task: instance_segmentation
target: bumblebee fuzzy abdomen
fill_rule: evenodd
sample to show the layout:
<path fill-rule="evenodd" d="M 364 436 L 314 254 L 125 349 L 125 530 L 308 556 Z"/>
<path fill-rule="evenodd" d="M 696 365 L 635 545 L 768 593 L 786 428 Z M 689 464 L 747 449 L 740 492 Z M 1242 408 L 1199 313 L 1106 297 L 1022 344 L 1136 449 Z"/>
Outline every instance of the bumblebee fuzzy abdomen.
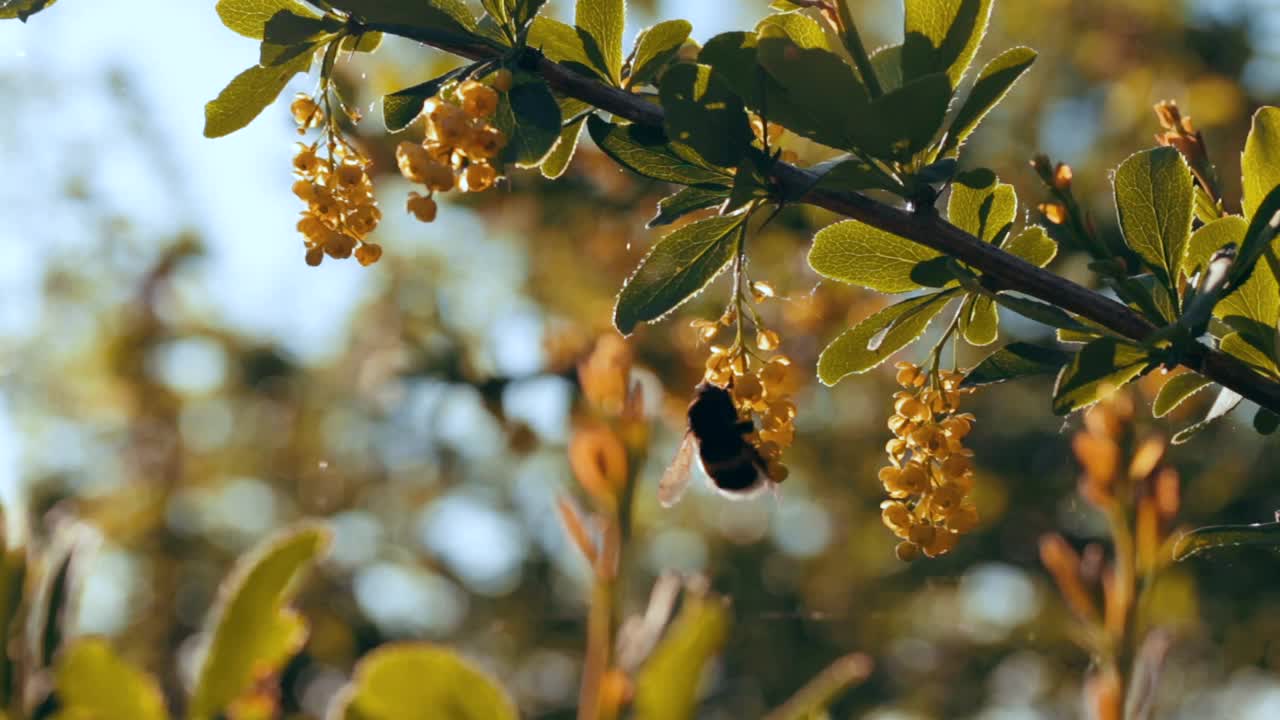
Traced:
<path fill-rule="evenodd" d="M 745 491 L 753 488 L 759 483 L 760 473 L 753 448 L 744 443 L 739 451 L 731 457 L 720 460 L 710 460 L 704 450 L 701 454 L 702 465 L 705 471 L 719 489 L 729 491 Z"/>

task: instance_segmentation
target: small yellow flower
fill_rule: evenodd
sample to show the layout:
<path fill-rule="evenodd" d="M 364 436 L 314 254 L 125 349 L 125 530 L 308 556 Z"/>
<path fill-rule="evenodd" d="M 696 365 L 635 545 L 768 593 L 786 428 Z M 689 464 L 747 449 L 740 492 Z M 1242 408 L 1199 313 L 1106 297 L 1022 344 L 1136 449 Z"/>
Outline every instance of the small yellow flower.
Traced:
<path fill-rule="evenodd" d="M 978 523 L 977 511 L 966 498 L 973 486 L 972 452 L 963 446 L 963 441 L 972 429 L 973 415 L 957 412 L 961 398 L 968 390 L 962 389 L 963 373 L 943 371 L 931 376 L 912 363 L 898 363 L 895 380 L 903 389 L 893 395 L 894 412 L 886 424 L 895 437 L 886 442 L 885 449 L 891 465 L 880 470 L 879 479 L 891 499 L 882 504 L 882 518 L 886 526 L 905 541 L 895 550 L 902 560 L 916 559 L 921 553 L 935 558 L 950 551 L 961 533 L 971 531 Z"/>

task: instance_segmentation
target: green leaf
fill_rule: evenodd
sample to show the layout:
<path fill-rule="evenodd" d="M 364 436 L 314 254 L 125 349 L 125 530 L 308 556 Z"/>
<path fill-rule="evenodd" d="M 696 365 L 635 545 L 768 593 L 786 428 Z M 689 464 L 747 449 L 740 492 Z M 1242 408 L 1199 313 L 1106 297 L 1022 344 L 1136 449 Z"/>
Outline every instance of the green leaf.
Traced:
<path fill-rule="evenodd" d="M 1055 374 L 1072 359 L 1071 354 L 1055 348 L 1045 347 L 1023 342 L 1014 342 L 988 356 L 968 372 L 962 384 L 967 387 L 974 387 L 1002 382 L 1031 376 Z"/>
<path fill-rule="evenodd" d="M 1238 250 L 1248 229 L 1248 222 L 1239 215 L 1228 215 L 1199 227 L 1192 235 L 1182 268 L 1182 273 L 1189 278 L 1204 270 L 1214 253 L 1228 245 L 1234 245 Z"/>
<path fill-rule="evenodd" d="M 420 35 L 434 34 L 442 40 L 463 41 L 474 40 L 477 22 L 464 0 L 326 0 L 332 7 L 346 12 L 362 22 L 404 26 L 411 27 Z"/>
<path fill-rule="evenodd" d="M 538 13 L 547 0 L 506 0 L 509 4 L 513 6 L 511 13 L 517 27 L 522 28 L 526 26 Z"/>
<path fill-rule="evenodd" d="M 810 268 L 827 278 L 881 292 L 896 293 L 917 290 L 925 287 L 919 276 L 922 263 L 938 259 L 941 255 L 935 250 L 856 220 L 845 220 L 823 228 L 815 236 L 808 257 Z"/>
<path fill-rule="evenodd" d="M 870 60 L 873 68 L 884 92 L 889 92 L 901 87 L 904 81 L 902 66 L 902 59 L 903 47 L 900 43 L 883 47 L 871 53 Z"/>
<path fill-rule="evenodd" d="M 1274 378 L 1280 376 L 1280 372 L 1273 355 L 1274 350 L 1261 346 L 1264 340 L 1250 333 L 1233 332 L 1228 334 L 1219 341 L 1219 346 L 1222 351 L 1248 364 L 1258 371 Z M 1275 335 L 1273 329 L 1267 328 L 1269 335 L 1270 345 L 1274 348 Z"/>
<path fill-rule="evenodd" d="M 303 54 L 283 65 L 270 67 L 253 66 L 240 74 L 230 82 L 214 100 L 206 104 L 204 135 L 210 138 L 225 136 L 246 126 L 277 98 L 284 87 L 293 76 L 310 68 L 312 58 L 310 54 Z"/>
<path fill-rule="evenodd" d="M 743 163 L 736 171 L 729 195 L 721 212 L 727 214 L 735 211 L 745 206 L 752 201 L 768 197 L 768 192 L 765 181 L 751 163 Z"/>
<path fill-rule="evenodd" d="M 306 568 L 326 551 L 330 541 L 330 533 L 321 527 L 303 524 L 278 533 L 241 558 L 220 589 L 218 600 L 205 626 L 212 636 L 200 668 L 197 684 L 190 700 L 189 717 L 193 720 L 212 720 L 224 713 L 228 705 L 247 691 L 264 676 L 276 673 L 300 648 L 306 637 L 305 622 L 287 607 Z"/>
<path fill-rule="evenodd" d="M 575 13 L 575 25 L 584 31 L 589 39 L 585 44 L 587 53 L 594 63 L 614 85 L 621 85 L 621 68 L 623 60 L 623 35 L 625 27 L 626 0 L 578 0 Z"/>
<path fill-rule="evenodd" d="M 733 257 L 739 246 L 746 222 L 745 214 L 708 218 L 685 226 L 671 233 L 657 242 L 623 286 L 614 311 L 614 325 L 624 335 L 629 335 L 639 323 L 658 320 L 698 293 L 717 276 Z"/>
<path fill-rule="evenodd" d="M 348 35 L 343 39 L 341 47 L 342 51 L 352 52 L 371 53 L 377 50 L 380 46 L 384 37 L 384 33 L 373 31 L 369 31 L 356 35 Z"/>
<path fill-rule="evenodd" d="M 587 129 L 596 145 L 618 163 L 642 176 L 678 184 L 729 188 L 734 178 L 727 171 L 696 162 L 686 153 L 678 152 L 661 129 L 633 124 L 613 124 L 593 115 L 588 118 Z"/>
<path fill-rule="evenodd" d="M 559 139 L 562 129 L 562 119 L 559 105 L 541 76 L 523 71 L 515 71 L 512 89 L 508 92 L 501 94 L 497 111 L 492 123 L 506 135 L 508 142 L 501 156 L 501 162 L 514 162 L 519 168 L 537 167 Z"/>
<path fill-rule="evenodd" d="M 637 675 L 634 711 L 636 720 L 663 720 L 694 717 L 699 685 L 705 669 L 727 640 L 731 617 L 725 602 L 718 597 L 706 595 L 685 598 L 679 613 Z"/>
<path fill-rule="evenodd" d="M 133 720 L 164 720 L 168 717 L 159 687 L 155 679 L 118 657 L 104 639 L 88 638 L 76 642 L 58 657 L 55 681 L 59 710 L 55 718 L 117 718 Z"/>
<path fill-rule="evenodd" d="M 661 102 L 666 114 L 665 126 L 668 136 L 674 140 L 689 146 L 710 163 L 722 166 L 736 166 L 752 141 L 752 134 L 745 111 L 740 100 L 732 91 L 726 82 L 707 65 L 681 64 L 670 68 L 663 76 L 660 91 Z"/>
<path fill-rule="evenodd" d="M 311 9 L 296 0 L 218 0 L 215 11 L 226 27 L 244 36 L 261 40 L 264 36 L 266 23 L 279 12 L 286 11 L 295 15 L 310 17 L 317 17 Z M 0 10 L 0 17 L 4 17 L 3 10 Z"/>
<path fill-rule="evenodd" d="M 1252 218 L 1257 212 L 1267 194 L 1280 185 L 1280 108 L 1267 106 L 1259 109 L 1253 116 L 1251 127 L 1241 159 L 1244 191 L 1243 204 L 1245 216 Z"/>
<path fill-rule="evenodd" d="M 1175 409 L 1188 399 L 1211 383 L 1209 379 L 1194 372 L 1187 371 L 1170 378 L 1161 388 L 1153 401 L 1153 417 L 1163 417 Z"/>
<path fill-rule="evenodd" d="M 547 58 L 608 81 L 608 75 L 604 70 L 598 67 L 588 51 L 584 39 L 586 35 L 574 27 L 545 16 L 539 16 L 533 19 L 527 39 L 528 46 L 540 50 Z"/>
<path fill-rule="evenodd" d="M 1036 300 L 1002 292 L 995 295 L 995 301 L 1002 306 L 1024 317 L 1060 330 L 1085 334 L 1092 340 L 1098 330 L 1078 320 L 1058 307 Z M 1058 338 L 1065 342 L 1079 342 L 1080 340 L 1063 340 L 1061 331 Z"/>
<path fill-rule="evenodd" d="M 1228 284 L 1232 287 L 1238 287 L 1252 279 L 1252 275 L 1259 266 L 1264 264 L 1264 258 L 1274 261 L 1277 234 L 1280 230 L 1280 186 L 1276 186 L 1265 196 L 1254 214 L 1243 239 L 1235 262 L 1229 272 Z"/>
<path fill-rule="evenodd" d="M 583 126 L 588 116 L 583 116 L 564 126 L 554 147 L 540 166 L 541 173 L 546 179 L 558 179 L 568 167 L 575 153 Z"/>
<path fill-rule="evenodd" d="M 48 8 L 54 4 L 57 0 L 0 0 L 0 19 L 9 19 L 16 18 L 25 23 L 29 17 Z M 3 715 L 0 715 L 0 720 L 4 720 Z"/>
<path fill-rule="evenodd" d="M 951 88 L 957 87 L 977 51 L 988 25 L 992 4 L 991 0 L 905 0 L 905 39 L 903 53 L 903 71 L 906 79 L 918 78 L 931 73 L 945 72 Z"/>
<path fill-rule="evenodd" d="M 1274 328 L 1280 320 L 1280 283 L 1277 279 L 1276 255 L 1273 247 L 1258 260 L 1254 270 L 1244 284 L 1228 294 L 1215 306 L 1213 315 L 1238 328 L 1246 329 L 1253 324 L 1259 330 Z M 1184 271 L 1189 276 L 1203 269 L 1214 252 L 1227 245 L 1241 246 L 1249 228 L 1242 217 L 1229 215 L 1202 226 L 1192 236 Z"/>
<path fill-rule="evenodd" d="M 968 343 L 975 346 L 985 346 L 994 343 L 998 337 L 999 323 L 999 317 L 997 305 L 991 297 L 970 294 L 961 309 L 960 328 L 963 336 Z"/>
<path fill-rule="evenodd" d="M 1190 235 L 1193 211 L 1193 182 L 1189 168 L 1179 152 L 1170 146 L 1135 153 L 1125 160 L 1117 170 L 1114 179 L 1115 201 L 1125 242 L 1157 276 L 1164 288 L 1172 294 L 1176 291 L 1178 271 L 1182 266 Z"/>
<path fill-rule="evenodd" d="M 1038 54 L 1033 50 L 1025 47 L 1016 47 L 1006 51 L 988 63 L 979 74 L 974 86 L 956 114 L 941 152 L 943 156 L 957 152 L 969 136 L 973 133 L 984 118 L 1007 94 L 1019 78 L 1032 66 Z"/>
<path fill-rule="evenodd" d="M 481 0 L 481 5 L 485 11 L 489 14 L 500 27 L 508 27 L 511 23 L 511 18 L 508 6 L 508 0 Z"/>
<path fill-rule="evenodd" d="M 1176 433 L 1171 440 L 1171 444 L 1177 445 L 1183 444 L 1210 425 L 1232 412 L 1243 400 L 1242 396 L 1227 388 L 1222 389 L 1204 418 L 1196 423 Z"/>
<path fill-rule="evenodd" d="M 914 79 L 873 101 L 865 117 L 860 118 L 861 122 L 854 124 L 852 130 L 857 147 L 877 158 L 892 158 L 904 161 L 930 145 L 943 125 L 951 96 L 951 88 L 945 75 L 937 73 Z"/>
<path fill-rule="evenodd" d="M 1141 348 L 1121 342 L 1113 338 L 1103 338 L 1086 344 L 1059 374 L 1053 396 L 1053 409 L 1056 414 L 1064 415 L 1093 404 L 1143 374 L 1151 362 L 1147 352 Z"/>
<path fill-rule="evenodd" d="M 1256 546 L 1273 547 L 1280 545 L 1280 522 L 1271 522 L 1246 525 L 1223 525 L 1202 527 L 1185 533 L 1177 539 L 1173 551 L 1174 560 L 1180 561 L 1206 550 L 1222 547 Z"/>
<path fill-rule="evenodd" d="M 652 228 L 667 225 L 690 213 L 717 205 L 727 199 L 728 193 L 722 189 L 709 189 L 694 187 L 686 187 L 678 192 L 659 201 L 657 215 L 648 222 L 646 228 Z"/>
<path fill-rule="evenodd" d="M 850 155 L 845 155 L 813 166 L 808 169 L 820 177 L 811 189 L 844 192 L 858 192 L 870 189 L 880 189 L 901 194 L 904 190 L 901 185 L 883 172 L 866 162 Z"/>
<path fill-rule="evenodd" d="M 855 145 L 855 131 L 863 124 L 877 122 L 870 114 L 870 100 L 852 68 L 825 46 L 805 46 L 795 39 L 803 33 L 786 34 L 787 28 L 777 24 L 762 24 L 758 39 L 752 35 L 742 41 L 754 47 L 754 61 L 741 49 L 737 49 L 737 60 L 727 51 L 729 43 L 704 48 L 703 55 L 720 56 L 711 64 L 727 77 L 737 93 L 755 109 L 795 133 L 830 147 L 847 150 Z M 771 82 L 762 82 L 755 60 L 768 72 L 763 76 Z"/>
<path fill-rule="evenodd" d="M 510 697 L 494 679 L 465 660 L 451 649 L 427 643 L 388 643 L 365 655 L 358 664 L 351 682 L 336 699 L 328 715 L 333 720 L 496 720 L 518 720 L 517 710 Z"/>
<path fill-rule="evenodd" d="M 642 30 L 636 41 L 634 56 L 628 82 L 631 87 L 654 80 L 660 69 L 674 58 L 692 31 L 692 26 L 687 20 L 669 20 Z"/>
<path fill-rule="evenodd" d="M 425 101 L 436 95 L 445 84 L 466 74 L 473 68 L 471 64 L 450 71 L 438 77 L 411 87 L 383 96 L 383 115 L 384 125 L 388 131 L 395 132 L 401 131 L 417 119 L 421 113 Z"/>
<path fill-rule="evenodd" d="M 896 352 L 920 337 L 931 322 L 955 296 L 955 291 L 945 291 L 911 298 L 881 310 L 839 336 L 823 350 L 818 362 L 818 377 L 825 385 L 833 385 L 847 375 L 865 372 L 881 364 Z"/>
<path fill-rule="evenodd" d="M 259 65 L 266 66 L 281 65 L 304 54 L 313 53 L 323 43 L 334 36 L 342 27 L 342 22 L 328 16 L 318 19 L 307 16 L 298 15 L 285 11 L 281 11 L 268 20 L 265 26 L 263 41 L 260 48 Z"/>
<path fill-rule="evenodd" d="M 986 242 L 998 245 L 1010 231 L 1017 212 L 1017 198 L 1012 185 L 999 183 L 993 172 L 983 169 L 965 172 L 957 175 L 952 185 L 948 206 L 948 219 L 954 225 Z"/>
<path fill-rule="evenodd" d="M 1045 267 L 1056 257 L 1058 249 L 1057 243 L 1049 237 L 1045 229 L 1039 226 L 1032 226 L 1026 228 L 1021 232 L 1003 245 L 1002 249 L 1039 267 Z"/>

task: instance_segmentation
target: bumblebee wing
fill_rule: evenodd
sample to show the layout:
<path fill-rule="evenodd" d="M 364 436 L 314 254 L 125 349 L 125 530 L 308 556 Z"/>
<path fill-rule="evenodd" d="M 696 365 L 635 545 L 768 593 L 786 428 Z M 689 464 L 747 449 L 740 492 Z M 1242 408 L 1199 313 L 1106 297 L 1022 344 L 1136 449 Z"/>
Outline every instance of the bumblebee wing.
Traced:
<path fill-rule="evenodd" d="M 686 433 L 672 462 L 665 471 L 660 481 L 658 489 L 658 497 L 660 504 L 664 507 L 670 507 L 677 503 L 684 493 L 690 481 L 692 464 L 697 452 L 697 442 L 692 433 Z"/>

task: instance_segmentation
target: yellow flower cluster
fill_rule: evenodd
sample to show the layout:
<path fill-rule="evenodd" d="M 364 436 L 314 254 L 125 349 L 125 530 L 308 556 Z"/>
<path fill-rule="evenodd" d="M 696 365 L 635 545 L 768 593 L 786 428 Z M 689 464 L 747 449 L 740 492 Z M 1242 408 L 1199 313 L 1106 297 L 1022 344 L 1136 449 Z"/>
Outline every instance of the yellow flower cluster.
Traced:
<path fill-rule="evenodd" d="M 753 445 L 766 464 L 766 473 L 771 481 L 779 483 L 786 479 L 790 471 L 781 461 L 781 454 L 793 444 L 795 435 L 794 420 L 798 411 L 792 397 L 798 381 L 791 359 L 783 353 L 764 358 L 747 348 L 741 340 L 740 336 L 728 347 L 712 344 L 705 368 L 705 382 L 729 389 L 742 420 L 752 420 L 755 430 L 744 438 Z M 738 325 L 738 310 L 732 307 L 717 321 L 699 319 L 691 323 L 704 343 L 714 341 L 724 327 Z M 774 331 L 763 327 L 756 317 L 755 349 L 763 353 L 771 353 L 780 347 L 780 336 Z M 764 281 L 751 284 L 752 298 L 758 303 L 775 295 L 773 287 Z"/>
<path fill-rule="evenodd" d="M 963 373 L 942 371 L 931 377 L 914 363 L 898 363 L 897 381 L 904 389 L 894 395 L 894 413 L 887 423 L 894 436 L 885 446 L 891 465 L 880 469 L 879 478 L 890 498 L 881 504 L 883 523 L 902 540 L 895 552 L 902 561 L 915 560 L 922 552 L 929 557 L 941 556 L 953 548 L 959 535 L 974 528 L 979 520 L 976 508 L 966 497 L 973 487 L 972 451 L 964 447 L 963 440 L 970 432 L 974 419 L 972 414 L 958 412 L 962 390 Z"/>
<path fill-rule="evenodd" d="M 504 133 L 489 122 L 499 106 L 500 93 L 510 89 L 512 80 L 510 71 L 503 69 L 494 73 L 490 85 L 472 79 L 449 87 L 425 102 L 422 113 L 426 124 L 425 139 L 420 143 L 402 141 L 396 149 L 397 164 L 402 175 L 409 181 L 426 186 L 426 195 L 411 191 L 406 209 L 422 222 L 434 222 L 438 208 L 432 194 L 457 188 L 465 192 L 480 192 L 493 187 L 499 174 L 491 163 L 501 152 L 509 140 Z"/>
<path fill-rule="evenodd" d="M 294 173 L 298 178 L 291 189 L 307 206 L 296 226 L 304 238 L 306 262 L 313 267 L 319 265 L 326 254 L 335 259 L 343 259 L 354 255 L 361 264 L 367 266 L 377 261 L 382 255 L 382 246 L 365 240 L 377 226 L 382 216 L 373 195 L 373 185 L 368 172 L 372 162 L 360 150 L 343 138 L 333 125 L 326 125 L 326 143 L 298 144 L 293 163 Z M 325 124 L 325 114 L 312 97 L 301 93 L 291 104 L 291 112 L 301 132 Z"/>

